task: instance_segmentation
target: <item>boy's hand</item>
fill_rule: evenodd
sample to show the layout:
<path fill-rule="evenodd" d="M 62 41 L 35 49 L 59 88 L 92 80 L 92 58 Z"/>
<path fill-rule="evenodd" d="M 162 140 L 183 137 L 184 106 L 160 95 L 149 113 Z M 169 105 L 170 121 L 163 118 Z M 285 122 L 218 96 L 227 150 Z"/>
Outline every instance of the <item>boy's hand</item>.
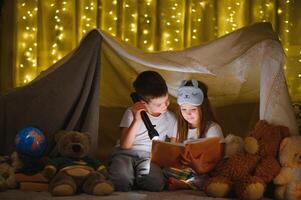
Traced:
<path fill-rule="evenodd" d="M 139 121 L 141 121 L 142 120 L 141 115 L 141 111 L 147 111 L 146 106 L 146 102 L 142 101 L 138 101 L 140 102 L 136 102 L 131 108 L 132 111 L 134 116 L 134 120 Z"/>

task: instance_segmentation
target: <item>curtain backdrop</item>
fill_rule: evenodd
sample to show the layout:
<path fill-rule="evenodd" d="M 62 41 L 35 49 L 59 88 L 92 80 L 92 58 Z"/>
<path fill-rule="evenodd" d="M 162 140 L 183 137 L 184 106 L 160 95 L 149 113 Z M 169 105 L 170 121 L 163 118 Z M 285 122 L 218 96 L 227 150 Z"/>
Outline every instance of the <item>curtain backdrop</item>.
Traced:
<path fill-rule="evenodd" d="M 124 41 L 146 51 L 179 50 L 206 42 L 233 31 L 243 26 L 260 21 L 268 21 L 272 23 L 274 30 L 278 32 L 287 55 L 287 62 L 284 68 L 291 96 L 294 102 L 301 100 L 301 36 L 301 1 L 297 0 L 3 0 L 2 24 L 1 45 L 1 63 L 0 67 L 1 79 L 1 91 L 14 87 L 25 85 L 33 79 L 42 71 L 46 69 L 73 49 L 85 33 L 92 28 L 99 28 L 114 36 L 119 37 Z"/>

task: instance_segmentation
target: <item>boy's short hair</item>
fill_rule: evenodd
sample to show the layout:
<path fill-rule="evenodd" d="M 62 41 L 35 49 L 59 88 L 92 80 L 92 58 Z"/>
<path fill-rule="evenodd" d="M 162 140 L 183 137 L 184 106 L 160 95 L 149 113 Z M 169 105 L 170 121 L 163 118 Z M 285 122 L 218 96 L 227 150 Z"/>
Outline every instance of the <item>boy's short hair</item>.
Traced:
<path fill-rule="evenodd" d="M 138 75 L 136 79 L 133 83 L 133 86 L 135 90 L 142 99 L 148 102 L 152 99 L 164 96 L 168 93 L 168 89 L 165 81 L 162 76 L 158 73 L 154 71 L 144 71 Z"/>

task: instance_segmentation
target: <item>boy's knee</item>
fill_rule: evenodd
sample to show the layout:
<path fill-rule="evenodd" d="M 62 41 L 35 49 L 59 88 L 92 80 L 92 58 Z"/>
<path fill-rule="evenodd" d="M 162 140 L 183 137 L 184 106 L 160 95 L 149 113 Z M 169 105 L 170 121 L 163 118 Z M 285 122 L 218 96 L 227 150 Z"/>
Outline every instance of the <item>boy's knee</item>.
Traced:
<path fill-rule="evenodd" d="M 146 190 L 148 191 L 157 192 L 162 191 L 165 187 L 166 182 L 164 178 L 162 177 L 156 177 L 146 176 L 142 176 L 138 178 L 137 178 L 136 182 L 140 189 Z"/>
<path fill-rule="evenodd" d="M 150 170 L 148 175 L 141 175 L 138 177 L 137 178 L 136 182 L 138 187 L 141 189 L 156 192 L 161 191 L 165 188 L 166 182 L 166 178 L 165 178 L 161 168 L 157 165 L 152 163 L 150 165 Z"/>
<path fill-rule="evenodd" d="M 115 191 L 118 191 L 127 192 L 131 190 L 133 186 L 133 179 L 132 181 L 129 177 L 121 175 L 117 177 L 112 177 L 111 175 L 110 179 L 114 186 Z"/>

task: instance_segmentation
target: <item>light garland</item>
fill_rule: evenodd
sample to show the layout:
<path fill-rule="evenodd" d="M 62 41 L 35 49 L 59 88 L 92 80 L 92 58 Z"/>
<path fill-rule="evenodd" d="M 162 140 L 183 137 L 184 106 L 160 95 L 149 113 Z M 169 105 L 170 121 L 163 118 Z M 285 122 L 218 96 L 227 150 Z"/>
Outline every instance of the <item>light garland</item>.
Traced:
<path fill-rule="evenodd" d="M 157 4 L 156 0 L 143 0 L 138 6 L 137 11 L 138 9 L 138 22 L 137 20 L 138 26 L 137 25 L 138 29 L 137 35 L 138 35 L 137 47 L 146 51 L 153 51 L 156 44 L 157 26 L 156 28 L 157 22 L 156 15 L 154 15 L 154 11 L 155 13 L 157 8 Z"/>
<path fill-rule="evenodd" d="M 159 21 L 160 27 L 161 37 L 159 50 L 170 50 L 168 51 L 183 49 L 185 42 L 184 44 L 185 16 L 184 17 L 185 9 L 185 2 L 184 2 L 180 0 L 173 0 L 171 1 L 167 1 L 161 2 L 163 6 L 160 6 L 159 15 L 161 18 L 160 23 Z M 171 12 L 170 10 L 171 7 Z"/>
<path fill-rule="evenodd" d="M 138 37 L 137 33 L 138 29 L 138 24 L 137 1 L 135 0 L 123 0 L 122 5 L 122 10 L 123 10 L 121 18 L 121 25 L 120 23 L 121 30 L 125 30 L 124 31 L 120 31 L 121 39 L 132 45 L 137 46 Z"/>
<path fill-rule="evenodd" d="M 96 0 L 81 0 L 83 1 L 79 1 L 79 14 L 80 18 L 78 21 L 79 25 L 78 26 L 78 40 L 80 40 L 83 36 L 85 34 L 90 30 L 97 27 L 97 16 L 98 10 L 97 12 L 98 5 L 98 1 Z"/>
<path fill-rule="evenodd" d="M 101 29 L 109 33 L 114 36 L 117 36 L 118 16 L 118 2 L 117 0 L 113 0 L 111 1 L 101 1 L 102 3 L 101 23 Z"/>
<path fill-rule="evenodd" d="M 296 29 L 293 23 L 299 23 L 291 16 L 295 11 L 294 9 L 301 6 L 301 3 L 298 1 L 291 1 L 287 0 L 285 1 L 279 1 L 279 6 L 277 10 L 278 17 L 279 23 L 279 33 L 280 39 L 284 47 L 285 52 L 287 56 L 286 63 L 286 67 L 284 68 L 286 79 L 288 83 L 288 87 L 293 101 L 301 101 L 301 60 L 301 47 L 300 39 L 298 45 L 297 39 L 300 33 Z M 295 5 L 296 7 L 292 6 Z"/>
<path fill-rule="evenodd" d="M 15 60 L 16 66 L 16 71 L 15 69 L 16 76 L 15 80 L 17 85 L 21 85 L 29 83 L 37 74 L 37 41 L 36 43 L 37 37 L 37 17 L 36 19 L 37 13 L 37 1 L 33 1 L 29 2 L 23 0 L 17 3 L 17 23 L 16 25 L 21 33 L 17 35 L 17 51 Z"/>

